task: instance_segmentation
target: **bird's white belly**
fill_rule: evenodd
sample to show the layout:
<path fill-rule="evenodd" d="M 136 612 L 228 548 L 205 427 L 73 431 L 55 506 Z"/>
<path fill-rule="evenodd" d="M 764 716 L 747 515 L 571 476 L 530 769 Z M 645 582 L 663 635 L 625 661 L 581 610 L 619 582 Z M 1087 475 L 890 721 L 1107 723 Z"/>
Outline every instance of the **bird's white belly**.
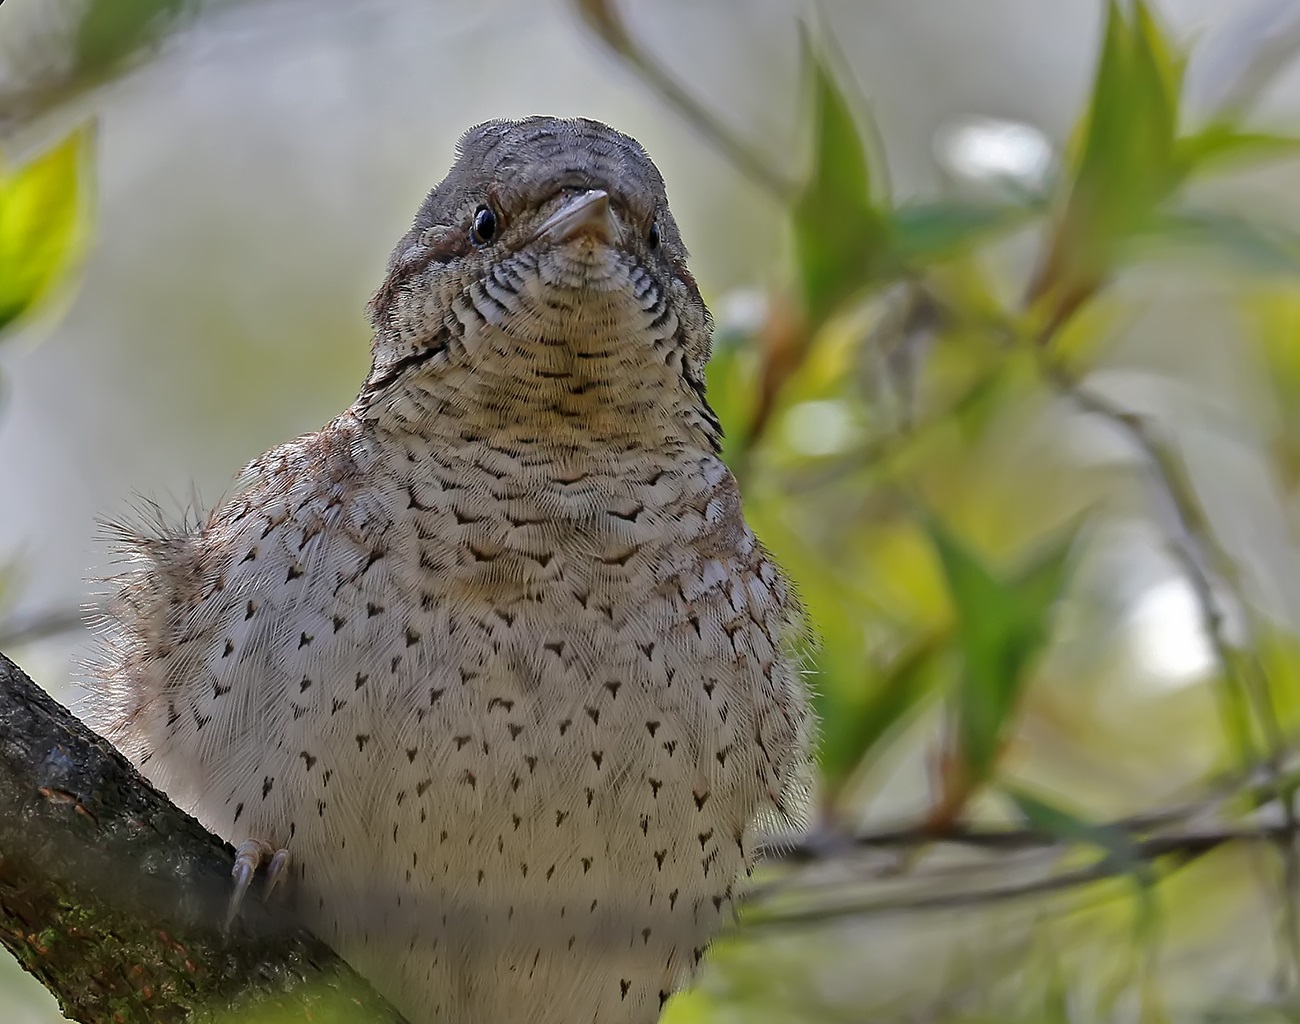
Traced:
<path fill-rule="evenodd" d="M 721 664 L 676 633 L 645 642 L 641 630 L 612 631 L 606 613 L 542 601 L 500 615 L 489 608 L 435 609 L 391 625 L 411 640 L 393 645 L 371 615 L 357 621 L 380 637 L 367 642 L 296 620 L 285 633 L 312 636 L 312 657 L 276 675 L 299 680 L 281 738 L 261 764 L 238 773 L 248 784 L 203 816 L 235 841 L 251 834 L 290 848 L 294 897 L 305 921 L 415 1021 L 650 1024 L 673 988 L 685 978 L 730 910 L 733 884 L 744 866 L 746 829 L 759 809 L 752 752 L 736 729 L 753 718 L 746 704 L 743 663 Z"/>

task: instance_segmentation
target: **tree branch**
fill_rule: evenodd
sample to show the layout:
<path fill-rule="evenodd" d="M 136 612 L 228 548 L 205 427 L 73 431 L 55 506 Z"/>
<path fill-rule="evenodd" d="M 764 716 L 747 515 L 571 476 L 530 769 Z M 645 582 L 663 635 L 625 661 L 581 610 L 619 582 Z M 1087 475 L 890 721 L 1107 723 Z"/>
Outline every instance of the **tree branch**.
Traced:
<path fill-rule="evenodd" d="M 96 609 L 67 609 L 51 608 L 42 611 L 21 615 L 16 615 L 0 622 L 0 650 L 6 650 L 47 639 L 52 637 L 85 629 L 87 620 L 92 617 Z"/>
<path fill-rule="evenodd" d="M 1143 868 L 1149 881 L 1158 881 L 1170 872 L 1229 844 L 1267 844 L 1284 851 L 1294 843 L 1294 834 L 1285 823 L 1255 827 L 1193 830 L 1132 840 L 1131 860 L 1102 852 L 1090 864 L 989 883 L 980 878 L 982 868 L 999 868 L 997 863 L 969 864 L 938 875 L 913 872 L 891 872 L 855 877 L 841 871 L 822 882 L 795 877 L 776 881 L 750 895 L 744 925 L 748 929 L 817 925 L 846 918 L 951 910 L 1004 903 L 1063 892 L 1124 875 L 1139 876 Z M 1001 854 L 1032 850 L 1054 852 L 1063 857 L 1075 844 L 1032 829 L 956 829 L 950 836 L 936 840 L 919 827 L 851 838 L 852 849 L 889 850 L 914 855 L 926 847 L 946 844 L 979 848 Z M 814 852 L 806 862 L 825 865 L 825 856 Z M 891 883 L 904 883 L 905 892 L 890 892 Z M 843 868 L 850 848 L 836 856 Z"/>
<path fill-rule="evenodd" d="M 644 83 L 725 155 L 735 167 L 781 202 L 790 202 L 798 187 L 771 167 L 761 154 L 752 148 L 724 123 L 713 115 L 640 45 L 626 26 L 615 0 L 572 0 L 579 16 L 609 49 L 638 73 Z"/>
<path fill-rule="evenodd" d="M 222 933 L 221 922 L 230 892 L 233 851 L 149 785 L 117 751 L 36 686 L 20 669 L 0 654 L 0 942 L 57 997 L 67 1017 L 90 1024 L 133 1024 L 146 1021 L 201 1022 L 271 1013 L 285 1020 L 400 1024 L 402 1018 L 322 942 L 295 924 L 287 912 L 249 900 L 231 935 Z"/>

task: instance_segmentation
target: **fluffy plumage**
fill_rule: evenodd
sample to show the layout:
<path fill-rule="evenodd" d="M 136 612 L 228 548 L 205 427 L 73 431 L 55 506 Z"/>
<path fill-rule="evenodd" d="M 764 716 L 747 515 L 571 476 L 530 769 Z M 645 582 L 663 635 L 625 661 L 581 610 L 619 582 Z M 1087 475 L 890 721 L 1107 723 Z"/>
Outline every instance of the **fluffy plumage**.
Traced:
<path fill-rule="evenodd" d="M 464 136 L 455 166 L 424 202 L 372 304 L 375 361 L 356 403 L 327 427 L 268 452 L 245 469 L 234 497 L 203 520 L 134 539 L 134 566 L 117 601 L 96 715 L 146 773 L 220 835 L 287 846 L 293 855 L 290 885 L 306 920 L 415 1021 L 477 1024 L 650 1024 L 724 922 L 761 827 L 802 815 L 809 716 L 790 646 L 796 611 L 788 583 L 745 525 L 735 480 L 717 456 L 718 424 L 704 397 L 710 327 L 657 171 L 637 142 L 594 122 L 536 118 L 482 125 Z M 557 240 L 537 235 L 540 224 L 593 189 L 608 193 L 608 222 Z M 481 207 L 496 218 L 490 241 L 471 233 Z"/>

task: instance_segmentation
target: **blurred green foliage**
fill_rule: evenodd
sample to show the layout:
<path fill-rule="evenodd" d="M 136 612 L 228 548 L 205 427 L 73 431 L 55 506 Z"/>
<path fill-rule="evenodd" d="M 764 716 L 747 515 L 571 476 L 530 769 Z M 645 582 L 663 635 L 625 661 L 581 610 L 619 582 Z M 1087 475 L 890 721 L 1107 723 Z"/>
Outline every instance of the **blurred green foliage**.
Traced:
<path fill-rule="evenodd" d="M 95 78 L 108 74 L 159 43 L 178 18 L 197 5 L 195 0 L 92 0 L 77 23 L 73 63 L 86 75 Z"/>
<path fill-rule="evenodd" d="M 960 668 L 951 709 L 956 728 L 942 765 L 942 796 L 933 824 L 946 827 L 977 789 L 996 777 L 997 764 L 1013 730 L 1021 694 L 1029 679 L 1032 661 L 1048 638 L 1049 618 L 1064 587 L 1071 537 L 1065 535 L 1049 554 L 1015 580 L 1002 580 L 936 521 L 926 525 L 940 562 L 958 621 L 956 642 L 960 655 Z"/>
<path fill-rule="evenodd" d="M 1110 4 L 1089 106 L 1081 119 L 1079 142 L 1050 196 L 1018 195 L 1001 204 L 953 199 L 895 207 L 871 170 L 870 130 L 862 108 L 818 51 L 804 47 L 810 74 L 811 171 L 790 206 L 798 302 L 774 298 L 768 319 L 749 349 L 728 339 L 710 376 L 725 422 L 741 425 L 731 458 L 748 475 L 754 515 L 791 520 L 820 508 L 888 506 L 890 555 L 869 540 L 858 556 L 847 546 L 828 570 L 825 543 L 813 551 L 776 528 L 768 533 L 804 583 L 820 643 L 816 686 L 825 729 L 820 749 L 827 793 L 836 794 L 858 764 L 872 759 L 931 690 L 950 689 L 951 735 L 941 742 L 932 825 L 949 828 L 981 788 L 997 780 L 999 758 L 1013 735 L 1022 690 L 1032 682 L 1034 657 L 1049 639 L 1052 613 L 1066 585 L 1078 524 L 1063 524 L 1058 535 L 1033 539 L 1040 559 L 1018 576 L 1005 579 L 931 511 L 942 491 L 929 476 L 935 456 L 976 450 L 1001 419 L 1050 392 L 1073 391 L 1075 367 L 1065 357 L 1080 345 L 1066 330 L 1081 312 L 1132 257 L 1125 241 L 1170 225 L 1187 180 L 1227 157 L 1260 159 L 1290 153 L 1293 140 L 1247 130 L 1227 119 L 1182 135 L 1179 91 L 1184 60 L 1145 5 Z M 808 401 L 859 404 L 853 361 L 870 346 L 901 348 L 935 332 L 959 343 L 921 363 L 920 375 L 936 378 L 938 400 L 923 421 L 899 432 L 891 423 L 857 449 L 825 458 L 820 473 L 797 457 L 801 478 L 821 481 L 811 502 L 769 492 L 752 456 L 783 479 L 792 461 L 779 440 L 764 435 L 773 418 Z M 976 249 L 997 233 L 1045 214 L 1043 256 L 1022 305 L 1007 308 L 994 295 Z M 895 659 L 873 671 L 862 613 L 871 604 L 853 570 L 919 584 L 916 604 L 890 622 Z M 1190 500 L 1167 453 L 1149 453 L 1176 503 Z M 887 311 L 869 338 L 853 320 L 883 296 Z M 856 523 L 827 524 L 817 533 L 861 545 Z M 1216 231 L 1202 213 L 1208 241 L 1239 249 L 1233 230 Z M 1109 411 L 1121 426 L 1128 423 L 1122 410 Z M 1263 231 L 1234 219 L 1235 230 Z M 891 322 L 889 303 L 903 309 Z"/>
<path fill-rule="evenodd" d="M 819 716 L 817 833 L 792 859 L 764 870 L 734 941 L 721 943 L 699 988 L 673 1002 L 672 1022 L 1300 1020 L 1299 866 L 1293 844 L 1300 726 L 1300 632 L 1249 585 L 1173 424 L 1113 400 L 1094 383 L 1141 293 L 1166 274 L 1200 281 L 1189 251 L 1219 256 L 1213 279 L 1242 313 L 1245 356 L 1257 375 L 1268 468 L 1289 503 L 1300 483 L 1300 240 L 1281 217 L 1251 217 L 1206 198 L 1205 179 L 1297 155 L 1300 140 L 1252 126 L 1242 109 L 1193 110 L 1184 79 L 1189 56 L 1144 0 L 1108 0 L 1085 107 L 1049 181 L 897 201 L 884 169 L 887 148 L 840 52 L 811 29 L 803 37 L 807 163 L 800 181 L 769 165 L 647 52 L 613 0 L 572 0 L 579 18 L 665 100 L 779 203 L 789 225 L 789 273 L 764 291 L 761 322 L 719 332 L 708 381 L 754 526 L 799 583 L 816 640 L 808 659 Z M 85 243 L 86 132 L 0 178 L 0 326 L 28 313 L 74 265 Z M 1119 670 L 1123 597 L 1098 584 L 1099 536 L 1141 523 L 1192 596 L 1191 639 L 1207 645 L 1212 663 L 1192 685 L 1167 689 Z M 77 67 L 105 75 L 148 48 L 188 5 L 168 0 L 89 4 L 79 30 Z M 1076 465 L 1042 425 L 1054 417 L 1088 420 L 1125 451 L 1123 468 Z M 1131 792 L 1115 781 L 1135 765 L 1150 772 Z M 1008 248 L 1033 254 L 1018 270 Z"/>
<path fill-rule="evenodd" d="M 93 129 L 83 126 L 18 166 L 7 166 L 0 152 L 0 344 L 56 295 L 72 276 L 85 253 L 90 236 L 91 197 L 93 190 Z M 17 567 L 0 558 L 0 613 L 7 611 L 16 591 Z M 0 622 L 0 634 L 6 632 Z"/>
<path fill-rule="evenodd" d="M 883 506 L 891 554 L 869 539 L 860 556 L 846 546 L 828 568 L 826 540 L 850 541 L 858 523 L 824 524 L 816 551 L 777 528 L 770 535 L 804 583 L 820 641 L 816 687 L 823 720 L 822 763 L 834 794 L 858 762 L 873 759 L 929 688 L 950 689 L 951 735 L 941 741 L 932 825 L 949 828 L 981 788 L 997 781 L 999 758 L 1013 736 L 1022 690 L 1033 682 L 1035 656 L 1051 637 L 1051 614 L 1067 586 L 1083 508 L 1071 509 L 1056 533 L 1004 553 L 1031 566 L 1007 578 L 937 515 L 944 486 L 932 477 L 933 463 L 976 452 L 1001 422 L 1047 397 L 1064 395 L 1127 432 L 1190 530 L 1203 519 L 1176 459 L 1122 408 L 1101 406 L 1079 387 L 1079 353 L 1097 353 L 1105 322 L 1087 322 L 1108 285 L 1139 253 L 1126 244 L 1140 236 L 1176 252 L 1192 219 L 1182 204 L 1189 181 L 1228 162 L 1291 155 L 1297 140 L 1246 128 L 1225 115 L 1189 131 L 1179 104 L 1185 56 L 1165 34 L 1145 3 L 1111 4 L 1077 143 L 1050 193 L 1011 195 L 1003 204 L 948 198 L 896 208 L 872 171 L 871 130 L 860 103 L 816 49 L 804 47 L 810 74 L 811 171 L 790 207 L 798 302 L 776 299 L 749 351 L 729 338 L 710 377 L 729 423 L 743 424 L 733 459 L 747 474 L 755 515 L 793 521 L 814 508 Z M 766 429 L 773 419 L 809 401 L 839 403 L 844 410 L 862 403 L 854 362 L 869 348 L 902 348 L 937 334 L 957 342 L 941 354 L 932 349 L 913 372 L 935 380 L 889 382 L 919 387 L 937 398 L 918 423 L 888 424 L 858 447 L 817 460 L 792 456 Z M 995 296 L 980 251 L 1002 231 L 1035 220 L 1043 222 L 1042 255 L 1022 303 L 1008 307 Z M 914 603 L 890 622 L 895 659 L 873 672 L 862 612 L 872 604 L 852 574 L 879 574 L 915 587 Z M 1238 253 L 1244 234 L 1290 250 L 1296 240 L 1284 229 L 1202 209 L 1195 215 L 1206 242 Z M 757 456 L 773 478 L 788 480 L 795 463 L 813 498 L 773 493 L 751 460 Z M 860 328 L 861 312 L 876 305 L 885 309 L 872 333 Z M 1256 701 L 1247 715 L 1269 713 Z"/>
<path fill-rule="evenodd" d="M 0 337 L 16 322 L 39 307 L 80 262 L 89 236 L 88 220 L 93 179 L 90 160 L 94 132 L 83 127 L 15 169 L 0 163 Z"/>
<path fill-rule="evenodd" d="M 1268 1000 L 1194 1008 L 1189 1019 L 1296 1019 L 1300 955 L 1295 906 L 1300 869 L 1286 836 L 1296 820 L 1291 765 L 1300 715 L 1291 629 L 1272 624 L 1245 589 L 1171 433 L 1092 389 L 1088 375 L 1103 362 L 1121 305 L 1110 292 L 1146 266 L 1167 262 L 1186 275 L 1188 249 L 1216 251 L 1233 274 L 1295 275 L 1299 240 L 1280 220 L 1258 221 L 1205 204 L 1193 187 L 1208 175 L 1295 155 L 1298 140 L 1250 127 L 1239 110 L 1192 114 L 1184 98 L 1185 54 L 1145 2 L 1110 2 L 1086 108 L 1049 186 L 895 204 L 883 172 L 882 143 L 834 48 L 804 39 L 810 165 L 801 187 L 774 191 L 789 210 L 793 272 L 788 287 L 769 291 L 766 318 L 749 337 L 722 336 L 709 385 L 731 434 L 726 455 L 743 479 L 750 518 L 800 582 L 818 640 L 812 682 L 821 719 L 819 813 L 824 835 L 805 850 L 812 867 L 770 870 L 746 916 L 753 937 L 718 950 L 716 974 L 674 1005 L 670 1020 L 1169 1020 L 1190 1010 L 1162 978 L 1161 949 L 1171 928 L 1203 929 L 1178 887 L 1210 851 L 1256 838 L 1264 845 L 1277 984 Z M 1111 485 L 1018 492 L 1016 457 L 1026 425 L 1055 405 L 1108 424 L 1153 493 L 1149 514 L 1198 605 L 1190 629 L 1203 632 L 1216 663 L 1204 684 L 1219 695 L 1219 746 L 1187 807 L 1132 807 L 1133 817 L 1113 817 L 1114 797 L 1087 810 L 1087 782 L 1059 794 L 1025 762 L 1025 743 L 1070 705 L 1060 662 L 1073 647 L 1077 670 L 1112 656 L 1061 632 L 1061 609 L 1080 606 L 1076 571 L 1088 561 L 1093 534 L 1116 520 Z M 1007 903 L 1022 915 L 1012 934 L 1035 936 L 1000 960 L 1018 981 L 1008 990 L 975 973 L 854 1011 L 843 976 L 804 985 L 790 973 L 762 979 L 775 962 L 852 964 L 855 935 L 865 976 L 885 982 L 880 960 L 898 913 L 934 913 L 959 932 L 967 908 Z M 1233 277 L 1254 316 L 1266 324 L 1263 374 L 1281 388 L 1278 415 L 1294 423 L 1298 315 L 1293 286 Z M 919 744 L 927 782 L 898 826 L 860 830 L 900 757 L 912 765 Z M 1035 240 L 1037 256 L 1015 301 L 991 271 L 1007 232 Z M 1095 737 L 1097 759 L 1109 756 L 1096 726 L 1062 722 L 1078 749 Z M 626 33 L 613 48 L 640 68 L 652 63 Z M 1295 430 L 1280 429 L 1291 483 L 1296 481 Z M 892 849 L 900 859 L 882 869 L 870 854 Z M 1026 912 L 1018 901 L 1037 894 L 1051 901 Z M 940 956 L 938 944 L 916 944 L 915 957 Z M 738 148 L 724 129 L 715 134 L 724 153 Z M 1022 914 L 1045 915 L 1041 934 Z"/>
<path fill-rule="evenodd" d="M 804 33 L 804 57 L 812 78 L 807 118 L 812 127 L 812 165 L 805 185 L 791 204 L 791 232 L 804 320 L 802 331 L 810 335 L 870 287 L 923 271 L 925 267 L 1025 220 L 1032 207 L 946 199 L 893 207 L 882 172 L 874 169 L 869 140 L 876 137 L 863 109 L 839 83 L 826 53 L 818 52 Z"/>
<path fill-rule="evenodd" d="M 812 167 L 807 183 L 792 207 L 792 236 L 808 328 L 815 329 L 850 297 L 880 276 L 882 259 L 887 249 L 886 222 L 873 194 L 869 160 L 861 133 L 845 92 L 839 89 L 828 66 L 811 50 L 805 36 L 805 58 L 812 68 L 811 120 L 813 133 Z"/>

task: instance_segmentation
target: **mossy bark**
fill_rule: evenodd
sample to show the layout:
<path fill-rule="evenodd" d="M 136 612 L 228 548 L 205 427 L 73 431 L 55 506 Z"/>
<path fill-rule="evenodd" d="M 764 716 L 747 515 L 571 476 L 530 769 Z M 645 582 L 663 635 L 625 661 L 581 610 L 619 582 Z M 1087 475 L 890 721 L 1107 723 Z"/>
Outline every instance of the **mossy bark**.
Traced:
<path fill-rule="evenodd" d="M 138 1022 L 295 1021 L 395 1024 L 403 1019 L 323 943 L 296 925 L 285 910 L 266 907 L 252 897 L 230 935 L 220 929 L 231 888 L 232 849 L 171 803 L 140 776 L 121 754 L 45 693 L 9 660 L 0 654 L 0 942 L 56 996 L 68 1018 L 95 1024 L 134 1024 Z"/>

